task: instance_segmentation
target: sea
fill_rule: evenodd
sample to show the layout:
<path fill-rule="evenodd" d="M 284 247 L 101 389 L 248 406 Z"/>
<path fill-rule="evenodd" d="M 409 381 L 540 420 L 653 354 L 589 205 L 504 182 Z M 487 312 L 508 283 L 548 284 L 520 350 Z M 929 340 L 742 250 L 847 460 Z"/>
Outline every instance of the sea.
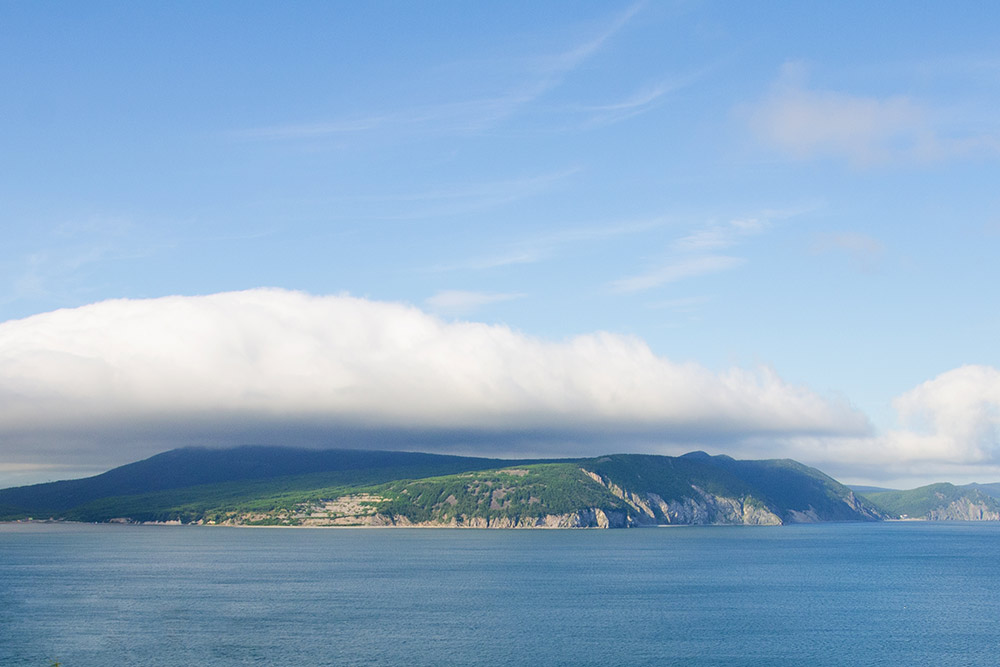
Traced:
<path fill-rule="evenodd" d="M 58 524 L 0 524 L 0 666 L 64 667 L 246 665 L 996 665 L 1000 659 L 1000 523 L 889 522 L 750 527 L 684 527 L 611 530 L 330 529 Z"/>

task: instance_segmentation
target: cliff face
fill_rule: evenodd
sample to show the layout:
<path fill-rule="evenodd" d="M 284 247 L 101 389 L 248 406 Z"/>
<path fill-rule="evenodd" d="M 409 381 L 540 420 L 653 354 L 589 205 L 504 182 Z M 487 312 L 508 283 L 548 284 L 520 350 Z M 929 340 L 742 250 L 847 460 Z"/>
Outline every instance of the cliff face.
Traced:
<path fill-rule="evenodd" d="M 475 516 L 459 515 L 446 519 L 442 517 L 421 521 L 415 521 L 406 516 L 356 508 L 345 513 L 318 513 L 315 507 L 303 507 L 300 511 L 281 514 L 250 514 L 236 515 L 223 522 L 224 525 L 290 525 L 316 527 L 346 527 L 355 526 L 378 527 L 434 527 L 516 529 L 523 528 L 624 528 L 635 524 L 627 512 L 597 508 L 588 508 L 561 514 L 548 514 L 537 516 Z"/>
<path fill-rule="evenodd" d="M 1000 513 L 994 504 L 981 500 L 977 501 L 967 496 L 953 501 L 944 507 L 934 509 L 927 513 L 926 518 L 930 520 L 953 521 L 995 521 L 1000 520 Z"/>
<path fill-rule="evenodd" d="M 889 519 L 891 515 L 881 510 L 877 507 L 858 496 L 853 491 L 850 491 L 844 496 L 843 501 L 851 510 L 856 512 L 867 519 L 875 521 Z"/>
<path fill-rule="evenodd" d="M 434 521 L 414 523 L 403 517 L 398 517 L 394 526 L 414 526 L 429 527 L 436 526 L 482 528 L 590 528 L 624 528 L 631 525 L 629 515 L 623 511 L 605 510 L 598 508 L 587 508 L 578 511 L 562 514 L 548 514 L 534 517 L 530 516 L 513 517 L 509 516 L 487 517 L 458 517 L 445 524 Z"/>
<path fill-rule="evenodd" d="M 740 461 L 724 456 L 710 456 L 702 452 L 695 452 L 681 457 L 634 455 L 607 456 L 582 462 L 584 472 L 631 508 L 638 524 L 676 524 L 773 525 L 830 521 L 877 521 L 890 517 L 885 512 L 821 472 L 790 460 Z"/>
<path fill-rule="evenodd" d="M 612 494 L 626 502 L 634 511 L 631 521 L 637 525 L 706 525 L 710 524 L 731 525 L 781 525 L 782 519 L 750 496 L 740 498 L 719 496 L 708 493 L 693 484 L 694 496 L 668 501 L 652 491 L 638 493 L 625 489 L 594 472 L 582 469 L 589 477 L 609 490 Z"/>
<path fill-rule="evenodd" d="M 982 486 L 973 484 L 958 486 L 947 483 L 938 483 L 910 490 L 894 491 L 881 491 L 868 493 L 867 497 L 894 515 L 902 518 L 944 521 L 1000 521 L 1000 500 L 984 492 Z"/>

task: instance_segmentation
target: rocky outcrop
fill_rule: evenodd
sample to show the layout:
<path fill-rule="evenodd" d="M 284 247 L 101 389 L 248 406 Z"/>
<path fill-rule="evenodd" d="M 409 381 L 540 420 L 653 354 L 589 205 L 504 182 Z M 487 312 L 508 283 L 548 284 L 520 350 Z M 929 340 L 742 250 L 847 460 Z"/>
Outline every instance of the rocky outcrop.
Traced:
<path fill-rule="evenodd" d="M 952 521 L 1000 521 L 1000 512 L 990 506 L 984 501 L 975 501 L 968 497 L 963 497 L 953 501 L 944 507 L 931 510 L 925 517 L 929 520 Z"/>
<path fill-rule="evenodd" d="M 853 491 L 849 491 L 843 500 L 846 505 L 866 519 L 874 521 L 879 521 L 891 518 L 889 514 L 881 511 L 877 508 L 857 497 Z"/>
<path fill-rule="evenodd" d="M 734 498 L 713 495 L 692 484 L 692 496 L 668 501 L 653 492 L 639 493 L 624 489 L 597 473 L 581 468 L 589 477 L 609 490 L 612 494 L 626 502 L 636 513 L 630 517 L 630 525 L 779 525 L 783 523 L 781 518 L 763 504 L 752 497 Z"/>
<path fill-rule="evenodd" d="M 813 507 L 809 507 L 804 510 L 798 510 L 792 509 L 788 510 L 789 523 L 820 523 L 822 520 Z"/>
<path fill-rule="evenodd" d="M 588 508 L 574 512 L 562 514 L 549 514 L 535 517 L 525 516 L 473 517 L 454 524 L 459 527 L 484 528 L 623 528 L 629 525 L 627 512 L 618 511 L 607 511 L 600 508 Z M 440 523 L 428 522 L 421 525 L 441 525 Z"/>
<path fill-rule="evenodd" d="M 394 515 L 377 511 L 377 505 L 383 498 L 366 494 L 333 499 L 311 506 L 304 506 L 294 515 L 286 516 L 289 525 L 316 526 L 431 527 L 510 529 L 515 528 L 623 528 L 631 525 L 629 514 L 624 511 L 607 510 L 600 508 L 588 508 L 564 514 L 549 514 L 538 516 L 473 516 L 461 515 L 425 521 L 414 521 L 403 515 Z M 228 523 L 235 525 L 258 523 L 270 515 L 250 514 L 232 518 Z"/>

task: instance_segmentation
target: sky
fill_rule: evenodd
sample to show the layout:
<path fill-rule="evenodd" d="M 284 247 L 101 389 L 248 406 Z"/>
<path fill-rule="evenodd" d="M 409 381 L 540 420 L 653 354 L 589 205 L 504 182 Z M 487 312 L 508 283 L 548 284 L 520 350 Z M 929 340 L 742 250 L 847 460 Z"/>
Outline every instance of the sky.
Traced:
<path fill-rule="evenodd" d="M 1000 481 L 1000 313 L 995 290 L 1000 283 L 1000 5 L 990 2 L 712 3 L 708 2 L 50 3 L 0 2 L 0 487 L 86 476 L 178 446 L 257 444 L 385 448 L 496 456 L 582 456 L 616 452 L 678 454 L 697 449 L 744 458 L 791 457 L 847 482 L 904 488 L 930 482 Z"/>

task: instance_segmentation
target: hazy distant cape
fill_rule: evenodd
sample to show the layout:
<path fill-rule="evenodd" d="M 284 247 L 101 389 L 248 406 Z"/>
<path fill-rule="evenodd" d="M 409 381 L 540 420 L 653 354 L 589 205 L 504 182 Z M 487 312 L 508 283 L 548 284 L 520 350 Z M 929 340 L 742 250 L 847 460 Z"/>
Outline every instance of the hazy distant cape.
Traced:
<path fill-rule="evenodd" d="M 679 457 L 619 454 L 587 459 L 533 460 L 516 461 L 403 452 L 344 450 L 316 450 L 250 446 L 227 449 L 188 448 L 174 450 L 88 478 L 0 490 L 0 519 L 56 519 L 105 522 L 175 522 L 220 525 L 534 527 L 624 527 L 650 525 L 776 525 L 801 522 L 882 520 L 908 514 L 904 491 L 859 494 L 817 470 L 791 460 L 743 461 L 696 452 Z M 927 518 L 1000 519 L 989 504 L 980 513 L 969 509 L 962 517 L 928 514 Z M 975 502 L 1000 504 L 978 488 Z"/>

